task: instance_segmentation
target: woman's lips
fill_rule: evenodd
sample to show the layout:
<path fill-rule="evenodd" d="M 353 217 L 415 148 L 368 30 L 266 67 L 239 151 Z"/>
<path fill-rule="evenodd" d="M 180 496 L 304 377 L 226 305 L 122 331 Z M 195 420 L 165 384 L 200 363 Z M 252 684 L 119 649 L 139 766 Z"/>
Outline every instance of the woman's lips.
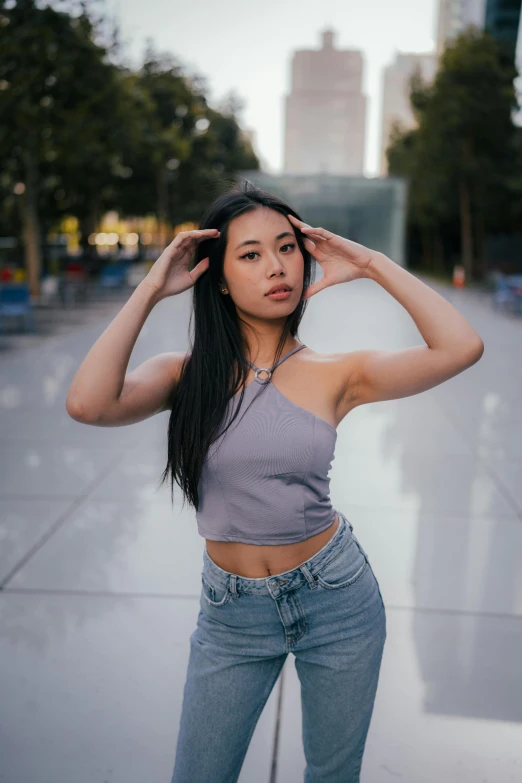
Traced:
<path fill-rule="evenodd" d="M 291 292 L 292 291 L 286 290 L 282 290 L 266 295 L 271 299 L 278 300 L 282 300 L 286 299 L 290 296 Z"/>

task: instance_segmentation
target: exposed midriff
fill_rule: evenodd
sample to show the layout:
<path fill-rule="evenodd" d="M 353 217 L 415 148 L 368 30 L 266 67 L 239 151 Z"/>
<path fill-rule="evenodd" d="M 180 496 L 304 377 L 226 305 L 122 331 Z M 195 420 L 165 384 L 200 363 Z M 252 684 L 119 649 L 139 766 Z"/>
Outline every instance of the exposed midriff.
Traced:
<path fill-rule="evenodd" d="M 336 531 L 339 523 L 338 514 L 333 523 L 327 529 L 300 542 L 281 545 L 256 545 L 237 542 L 206 540 L 206 546 L 209 557 L 223 570 L 248 578 L 261 578 L 291 570 L 310 558 L 326 544 Z"/>

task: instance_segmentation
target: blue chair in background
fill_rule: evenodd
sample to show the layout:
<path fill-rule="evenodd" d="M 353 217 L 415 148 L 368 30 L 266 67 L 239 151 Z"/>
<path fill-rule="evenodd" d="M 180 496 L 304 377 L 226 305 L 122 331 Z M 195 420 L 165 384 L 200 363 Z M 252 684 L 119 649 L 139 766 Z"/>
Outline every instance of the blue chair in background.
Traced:
<path fill-rule="evenodd" d="M 495 289 L 493 293 L 492 304 L 497 309 L 508 309 L 512 311 L 516 309 L 519 302 L 519 298 L 514 290 L 507 277 L 499 274 L 495 279 Z"/>
<path fill-rule="evenodd" d="M 99 284 L 100 288 L 105 290 L 119 288 L 123 287 L 126 282 L 129 267 L 129 263 L 111 263 L 103 267 L 100 273 L 99 280 Z"/>
<path fill-rule="evenodd" d="M 29 325 L 29 330 L 36 333 L 36 324 L 34 316 L 34 309 L 31 301 L 29 284 L 25 283 L 8 283 L 0 285 L 0 332 L 4 332 L 3 321 L 4 318 L 15 318 L 23 317 L 25 326 Z"/>

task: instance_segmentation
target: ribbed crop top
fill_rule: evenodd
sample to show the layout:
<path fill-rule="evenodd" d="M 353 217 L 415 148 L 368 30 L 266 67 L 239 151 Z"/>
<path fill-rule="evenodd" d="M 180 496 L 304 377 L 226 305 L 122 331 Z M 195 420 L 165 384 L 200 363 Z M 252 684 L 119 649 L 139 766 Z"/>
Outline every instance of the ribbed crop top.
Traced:
<path fill-rule="evenodd" d="M 256 372 L 255 378 L 245 387 L 240 413 L 231 426 L 210 445 L 198 487 L 200 502 L 196 517 L 199 535 L 211 540 L 240 542 L 260 545 L 293 543 L 304 540 L 326 529 L 335 520 L 336 512 L 330 503 L 329 474 L 334 456 L 337 434 L 336 429 L 326 421 L 291 401 L 271 383 L 271 373 L 287 358 L 306 346 L 301 343 L 286 354 L 271 368 L 258 368 L 247 362 Z M 240 392 L 230 399 L 227 415 L 233 416 L 240 397 Z M 260 379 L 257 373 L 267 370 L 268 378 Z M 221 431 L 230 419 L 226 418 Z"/>

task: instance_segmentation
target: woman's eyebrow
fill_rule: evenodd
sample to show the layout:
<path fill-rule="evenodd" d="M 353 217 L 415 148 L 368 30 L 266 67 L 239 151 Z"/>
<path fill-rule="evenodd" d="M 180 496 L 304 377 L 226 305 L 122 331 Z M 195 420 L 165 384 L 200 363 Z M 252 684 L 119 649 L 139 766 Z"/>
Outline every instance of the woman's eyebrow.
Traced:
<path fill-rule="evenodd" d="M 245 245 L 257 245 L 262 243 L 257 240 L 245 240 L 238 245 L 235 249 L 236 250 Z M 286 231 L 276 236 L 276 242 L 286 236 L 296 236 L 292 232 Z"/>

